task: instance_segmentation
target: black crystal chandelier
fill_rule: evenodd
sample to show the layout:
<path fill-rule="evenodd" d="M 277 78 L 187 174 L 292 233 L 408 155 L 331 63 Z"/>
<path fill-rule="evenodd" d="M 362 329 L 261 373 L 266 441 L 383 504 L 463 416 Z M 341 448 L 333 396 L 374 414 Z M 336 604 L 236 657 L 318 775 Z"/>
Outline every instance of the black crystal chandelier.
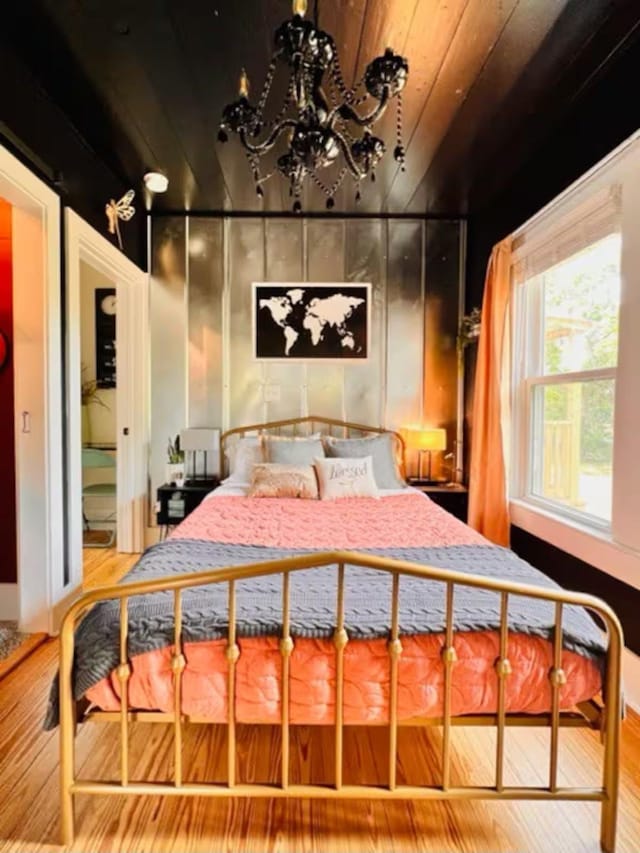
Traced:
<path fill-rule="evenodd" d="M 383 115 L 394 97 L 397 105 L 395 159 L 403 167 L 405 153 L 402 141 L 402 92 L 408 77 L 408 61 L 389 49 L 369 63 L 361 80 L 352 88 L 348 88 L 343 78 L 334 39 L 318 27 L 316 2 L 316 22 L 306 21 L 307 0 L 293 0 L 293 17 L 278 27 L 273 38 L 275 48 L 257 104 L 250 102 L 248 76 L 242 70 L 238 99 L 224 107 L 218 138 L 220 142 L 227 142 L 229 132 L 237 134 L 247 156 L 258 196 L 263 196 L 263 184 L 278 172 L 289 182 L 294 212 L 300 212 L 302 207 L 300 199 L 305 180 L 310 180 L 325 194 L 327 209 L 334 208 L 334 195 L 348 176 L 354 181 L 356 202 L 360 200 L 360 185 L 366 176 L 375 181 L 375 171 L 386 150 L 384 141 L 372 134 L 372 127 Z M 279 65 L 288 67 L 290 76 L 283 103 L 276 117 L 269 121 L 265 120 L 265 109 Z M 261 171 L 262 158 L 274 149 L 268 171 Z"/>

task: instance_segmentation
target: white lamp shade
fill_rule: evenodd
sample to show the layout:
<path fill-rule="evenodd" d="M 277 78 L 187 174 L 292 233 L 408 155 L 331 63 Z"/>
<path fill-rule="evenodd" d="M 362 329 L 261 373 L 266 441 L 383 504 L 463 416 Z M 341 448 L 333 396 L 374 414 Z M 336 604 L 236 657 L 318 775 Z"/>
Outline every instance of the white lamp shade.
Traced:
<path fill-rule="evenodd" d="M 418 450 L 441 451 L 445 450 L 447 446 L 446 437 L 446 430 L 442 428 L 408 428 L 404 430 L 405 440 L 408 448 Z"/>
<path fill-rule="evenodd" d="M 220 442 L 220 430 L 211 428 L 189 428 L 181 431 L 180 436 L 180 442 L 181 450 L 186 451 L 200 451 L 213 452 L 219 450 Z"/>

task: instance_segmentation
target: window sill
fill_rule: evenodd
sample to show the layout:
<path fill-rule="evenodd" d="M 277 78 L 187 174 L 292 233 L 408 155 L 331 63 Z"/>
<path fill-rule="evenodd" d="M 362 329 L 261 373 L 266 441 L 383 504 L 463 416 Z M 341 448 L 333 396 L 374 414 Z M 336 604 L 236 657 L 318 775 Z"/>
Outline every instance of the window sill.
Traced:
<path fill-rule="evenodd" d="M 631 549 L 614 540 L 610 532 L 589 527 L 571 519 L 559 515 L 523 499 L 512 499 L 510 503 L 511 523 L 520 528 L 633 587 L 640 589 L 640 552 Z"/>

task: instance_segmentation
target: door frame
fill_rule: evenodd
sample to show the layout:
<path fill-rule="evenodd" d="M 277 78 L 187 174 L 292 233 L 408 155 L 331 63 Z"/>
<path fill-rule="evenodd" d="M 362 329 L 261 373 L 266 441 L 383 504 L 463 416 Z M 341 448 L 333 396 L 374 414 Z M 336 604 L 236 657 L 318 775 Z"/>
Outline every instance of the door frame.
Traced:
<path fill-rule="evenodd" d="M 1 595 L 9 612 L 2 615 L 17 620 L 22 631 L 52 631 L 53 605 L 60 598 L 64 567 L 63 460 L 62 448 L 63 412 L 61 329 L 60 197 L 0 144 L 0 193 L 12 206 L 12 225 L 14 341 L 13 345 L 16 494 L 17 580 L 14 589 L 2 589 Z"/>
<path fill-rule="evenodd" d="M 111 243 L 68 207 L 65 211 L 66 309 L 67 446 L 67 535 L 70 587 L 76 589 L 82 582 L 82 537 L 81 392 L 80 263 L 84 261 L 115 283 L 117 295 L 117 383 L 116 387 L 117 457 L 117 539 L 119 552 L 139 553 L 144 549 L 148 479 L 148 305 L 149 283 L 148 274 L 139 268 Z"/>

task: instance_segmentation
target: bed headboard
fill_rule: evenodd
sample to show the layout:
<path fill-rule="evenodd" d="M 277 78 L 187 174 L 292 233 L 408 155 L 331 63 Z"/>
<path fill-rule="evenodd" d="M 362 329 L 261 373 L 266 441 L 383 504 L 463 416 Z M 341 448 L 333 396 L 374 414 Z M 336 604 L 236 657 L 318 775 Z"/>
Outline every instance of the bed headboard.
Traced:
<path fill-rule="evenodd" d="M 361 437 L 374 434 L 389 434 L 394 438 L 396 453 L 396 457 L 402 477 L 405 478 L 405 443 L 403 437 L 398 432 L 384 428 L 353 423 L 337 419 L 318 416 L 308 416 L 236 427 L 222 433 L 220 440 L 220 468 L 221 476 L 227 476 L 227 459 L 225 452 L 233 442 L 246 435 L 255 434 L 259 435 L 268 434 L 287 436 L 304 436 L 319 432 L 323 435 L 350 438 Z"/>

